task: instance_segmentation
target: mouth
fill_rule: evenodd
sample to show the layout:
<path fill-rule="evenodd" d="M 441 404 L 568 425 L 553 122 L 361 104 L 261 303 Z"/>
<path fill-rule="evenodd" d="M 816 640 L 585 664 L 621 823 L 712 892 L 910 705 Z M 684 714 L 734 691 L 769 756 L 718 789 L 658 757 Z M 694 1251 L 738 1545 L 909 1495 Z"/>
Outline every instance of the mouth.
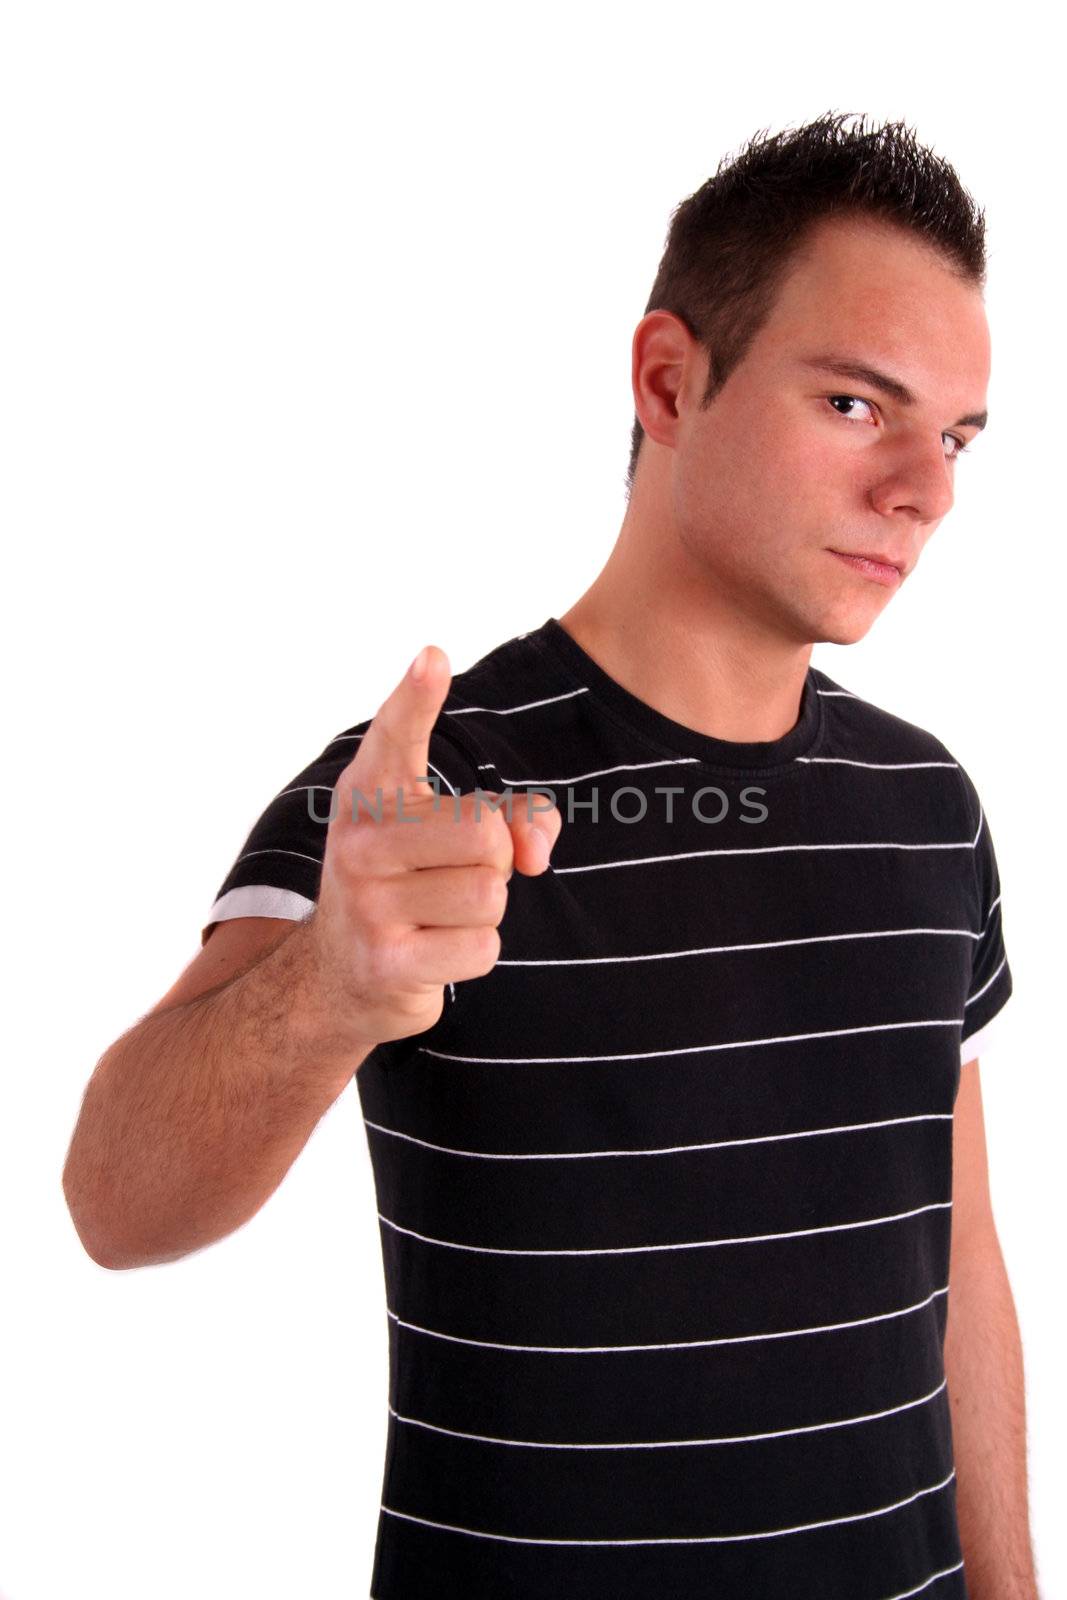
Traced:
<path fill-rule="evenodd" d="M 904 575 L 905 563 L 892 561 L 888 556 L 882 553 L 870 553 L 858 554 L 831 550 L 830 552 L 867 578 L 885 585 L 892 586 L 898 584 Z"/>

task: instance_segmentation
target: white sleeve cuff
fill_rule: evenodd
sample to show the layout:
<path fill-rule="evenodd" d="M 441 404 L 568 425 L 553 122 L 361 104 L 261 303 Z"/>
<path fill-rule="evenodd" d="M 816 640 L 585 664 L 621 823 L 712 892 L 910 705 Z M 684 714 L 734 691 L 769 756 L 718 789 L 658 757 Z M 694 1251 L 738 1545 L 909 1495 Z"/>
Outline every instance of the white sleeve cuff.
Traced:
<path fill-rule="evenodd" d="M 993 1019 L 961 1041 L 960 1063 L 961 1067 L 987 1051 L 990 1041 L 996 1038 L 999 1013 Z"/>
<path fill-rule="evenodd" d="M 251 885 L 232 889 L 220 897 L 212 907 L 204 925 L 204 929 L 216 922 L 242 917 L 272 917 L 297 921 L 304 920 L 314 910 L 316 902 L 294 891 L 267 885 Z"/>

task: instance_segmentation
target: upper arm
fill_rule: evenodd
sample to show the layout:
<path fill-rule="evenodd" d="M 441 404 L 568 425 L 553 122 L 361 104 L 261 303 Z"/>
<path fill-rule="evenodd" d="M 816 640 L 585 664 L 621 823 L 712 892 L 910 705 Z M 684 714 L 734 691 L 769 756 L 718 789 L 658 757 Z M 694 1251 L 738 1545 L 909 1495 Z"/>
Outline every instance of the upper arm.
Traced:
<path fill-rule="evenodd" d="M 266 806 L 246 838 L 216 892 L 202 931 L 203 945 L 169 991 L 152 1010 L 157 1013 L 191 1001 L 254 966 L 314 911 L 318 899 L 331 803 L 330 794 L 372 720 L 368 718 L 331 740 L 314 760 L 284 786 Z M 443 790 L 459 792 L 476 788 L 480 774 L 475 761 L 454 731 L 440 725 L 441 718 L 429 736 L 430 769 L 441 777 Z"/>
<path fill-rule="evenodd" d="M 330 814 L 335 806 L 334 792 L 342 773 L 353 758 L 371 718 L 329 741 L 319 755 L 282 787 L 257 818 L 216 891 L 206 915 L 204 929 L 205 949 L 220 937 L 221 927 L 207 940 L 208 926 L 230 922 L 301 921 L 313 911 L 319 895 Z M 474 757 L 461 745 L 455 732 L 442 727 L 443 713 L 429 738 L 429 769 L 441 779 L 441 793 L 472 791 L 481 776 Z"/>
<path fill-rule="evenodd" d="M 188 1002 L 213 989 L 217 988 L 258 963 L 278 944 L 291 934 L 299 924 L 291 919 L 250 916 L 221 921 L 212 925 L 205 942 L 171 988 L 146 1015 L 151 1015 Z"/>
<path fill-rule="evenodd" d="M 972 1059 L 962 1066 L 953 1119 L 952 1232 L 953 1246 L 995 1236 L 989 1181 L 988 1161 L 978 1059 Z"/>

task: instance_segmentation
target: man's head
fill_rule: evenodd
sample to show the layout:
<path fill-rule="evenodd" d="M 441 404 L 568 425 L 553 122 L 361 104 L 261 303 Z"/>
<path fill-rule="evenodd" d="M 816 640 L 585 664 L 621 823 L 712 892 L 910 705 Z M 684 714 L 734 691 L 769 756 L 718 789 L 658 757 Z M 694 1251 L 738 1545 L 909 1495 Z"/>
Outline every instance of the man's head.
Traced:
<path fill-rule="evenodd" d="M 886 555 L 908 572 L 953 500 L 954 454 L 981 429 L 989 371 L 989 339 L 982 297 L 985 270 L 983 220 L 950 167 L 925 151 L 897 123 L 875 132 L 843 129 L 841 117 L 827 116 L 801 130 L 753 144 L 677 209 L 653 294 L 634 336 L 633 373 L 636 408 L 629 517 L 645 525 L 672 525 L 689 561 L 755 621 L 797 641 L 850 643 L 863 635 L 894 592 L 831 552 Z"/>

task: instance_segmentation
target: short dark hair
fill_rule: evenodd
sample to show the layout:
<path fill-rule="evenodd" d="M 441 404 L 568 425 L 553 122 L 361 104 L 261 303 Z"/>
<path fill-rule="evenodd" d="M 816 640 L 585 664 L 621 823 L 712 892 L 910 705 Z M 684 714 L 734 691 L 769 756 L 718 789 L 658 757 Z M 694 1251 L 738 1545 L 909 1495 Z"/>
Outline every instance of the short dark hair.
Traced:
<path fill-rule="evenodd" d="M 963 280 L 985 288 L 985 218 L 949 163 L 919 143 L 901 121 L 866 130 L 863 113 L 854 127 L 844 125 L 858 113 L 830 111 L 797 129 L 755 135 L 734 159 L 724 157 L 715 174 L 673 210 L 663 256 L 644 313 L 660 309 L 676 314 L 709 352 L 709 373 L 702 406 L 712 402 L 768 317 L 789 266 L 813 224 L 830 216 L 865 215 L 905 227 L 929 242 Z M 626 491 L 629 500 L 644 430 L 635 412 Z"/>

